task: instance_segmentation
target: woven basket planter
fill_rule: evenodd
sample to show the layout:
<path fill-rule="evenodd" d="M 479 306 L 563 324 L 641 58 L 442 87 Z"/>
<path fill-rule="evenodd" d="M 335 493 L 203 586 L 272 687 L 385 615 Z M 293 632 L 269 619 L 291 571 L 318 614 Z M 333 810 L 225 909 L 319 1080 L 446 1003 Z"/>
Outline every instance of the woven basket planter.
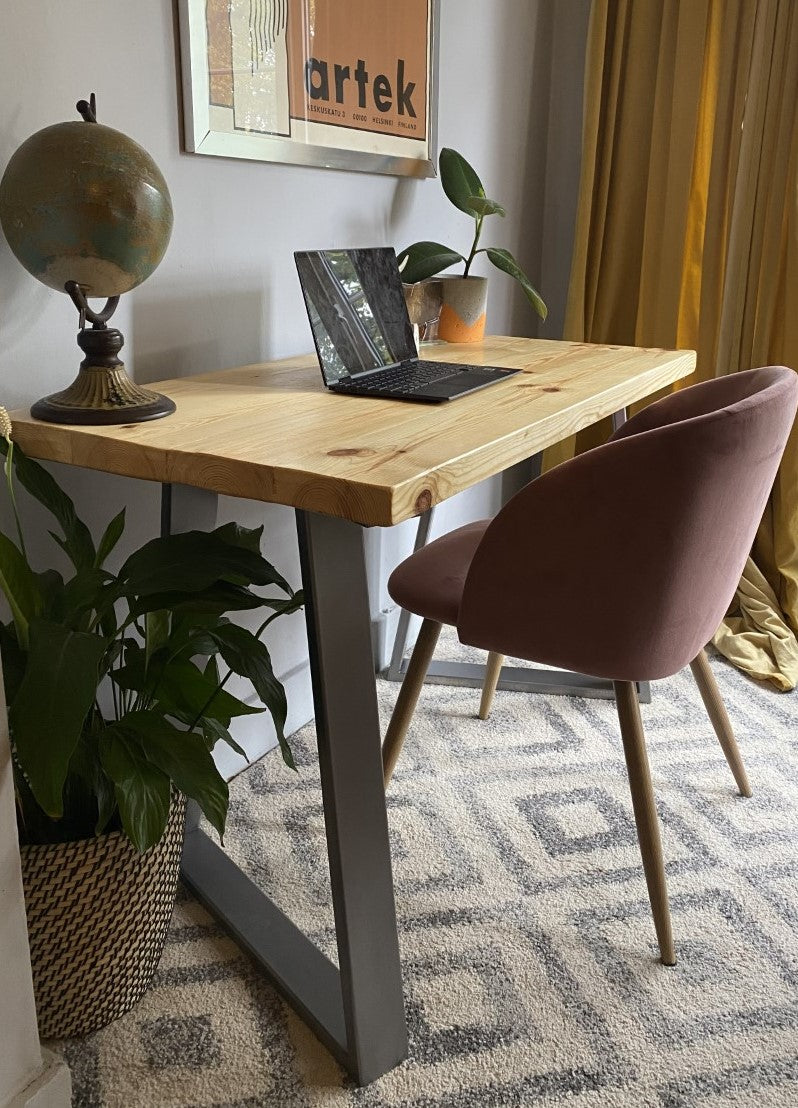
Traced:
<path fill-rule="evenodd" d="M 184 833 L 185 798 L 173 795 L 168 824 L 159 844 L 140 855 L 120 831 L 76 842 L 20 847 L 35 998 L 40 1036 L 47 1038 L 89 1034 L 127 1012 L 147 990 L 160 958 L 174 905 Z"/>

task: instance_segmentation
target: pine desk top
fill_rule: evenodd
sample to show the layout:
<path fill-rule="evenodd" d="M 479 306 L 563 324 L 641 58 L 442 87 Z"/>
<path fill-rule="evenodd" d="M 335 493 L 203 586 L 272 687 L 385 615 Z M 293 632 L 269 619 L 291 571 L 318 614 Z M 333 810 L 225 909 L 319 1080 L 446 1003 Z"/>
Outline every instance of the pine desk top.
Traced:
<path fill-rule="evenodd" d="M 35 421 L 26 410 L 12 413 L 15 437 L 30 456 L 148 480 L 187 484 L 234 496 L 288 505 L 344 518 L 365 525 L 389 526 L 411 517 L 693 372 L 696 353 L 493 336 L 482 343 L 425 347 L 424 358 L 517 368 L 523 372 L 488 388 L 440 405 L 334 395 L 323 387 L 315 354 L 155 383 L 152 387 L 175 399 L 177 413 L 148 423 L 106 427 L 67 426 Z"/>

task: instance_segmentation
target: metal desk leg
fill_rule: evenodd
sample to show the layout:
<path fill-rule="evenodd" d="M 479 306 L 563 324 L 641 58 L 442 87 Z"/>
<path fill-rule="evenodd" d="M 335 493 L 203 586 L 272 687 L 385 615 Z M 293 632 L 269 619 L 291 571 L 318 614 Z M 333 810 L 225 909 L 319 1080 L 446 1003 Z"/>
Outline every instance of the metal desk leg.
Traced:
<path fill-rule="evenodd" d="M 376 1078 L 406 1057 L 408 1044 L 405 1020 L 381 754 L 381 737 L 374 676 L 362 527 L 346 521 L 313 513 L 297 511 L 318 743 L 348 1051 L 351 1067 L 363 1084 Z"/>
<path fill-rule="evenodd" d="M 277 988 L 359 1083 L 366 1084 L 396 1066 L 408 1053 L 381 758 L 380 734 L 372 656 L 362 528 L 352 523 L 297 511 L 325 819 L 340 971 L 191 819 L 187 832 L 182 865 L 183 880 L 261 966 Z M 168 496 L 164 497 L 164 530 L 170 526 Z"/>
<path fill-rule="evenodd" d="M 384 675 L 389 679 L 395 681 L 401 680 L 403 675 L 402 665 L 407 646 L 407 642 L 411 613 L 401 608 L 390 663 Z M 427 543 L 435 509 L 433 506 L 423 513 L 419 518 L 413 553 L 424 547 Z"/>

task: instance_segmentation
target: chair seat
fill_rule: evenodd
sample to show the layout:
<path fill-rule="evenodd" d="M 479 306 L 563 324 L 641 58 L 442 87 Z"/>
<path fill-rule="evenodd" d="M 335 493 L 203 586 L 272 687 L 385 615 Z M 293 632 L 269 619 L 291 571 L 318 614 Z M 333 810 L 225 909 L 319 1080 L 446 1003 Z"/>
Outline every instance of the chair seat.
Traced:
<path fill-rule="evenodd" d="M 406 610 L 436 622 L 456 626 L 465 580 L 475 552 L 490 522 L 486 519 L 468 524 L 441 537 L 419 550 L 403 562 L 391 575 L 388 582 L 388 591 L 393 600 Z"/>

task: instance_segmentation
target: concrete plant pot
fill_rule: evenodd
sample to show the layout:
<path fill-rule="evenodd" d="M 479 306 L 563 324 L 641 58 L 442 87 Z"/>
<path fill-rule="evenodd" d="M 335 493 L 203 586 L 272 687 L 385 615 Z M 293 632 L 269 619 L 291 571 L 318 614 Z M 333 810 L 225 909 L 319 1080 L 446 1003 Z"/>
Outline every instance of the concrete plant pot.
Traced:
<path fill-rule="evenodd" d="M 471 276 L 447 276 L 442 281 L 442 304 L 437 336 L 447 342 L 460 343 L 477 342 L 483 339 L 485 331 L 486 312 L 488 289 L 488 281 L 487 277 Z"/>

